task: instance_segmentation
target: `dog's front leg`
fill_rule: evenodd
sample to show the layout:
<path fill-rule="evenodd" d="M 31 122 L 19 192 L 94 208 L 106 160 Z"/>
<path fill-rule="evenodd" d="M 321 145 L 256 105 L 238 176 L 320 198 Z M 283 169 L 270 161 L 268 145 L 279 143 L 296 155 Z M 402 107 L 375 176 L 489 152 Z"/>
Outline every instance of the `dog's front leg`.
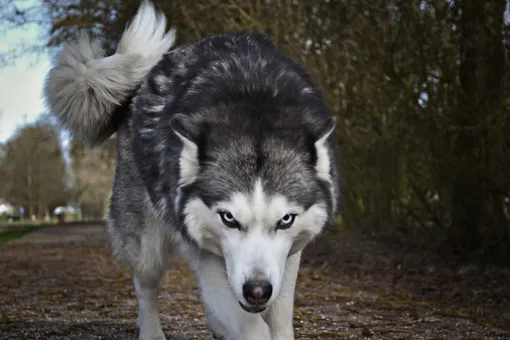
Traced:
<path fill-rule="evenodd" d="M 162 329 L 159 312 L 159 305 L 158 300 L 160 281 L 164 273 L 170 252 L 171 246 L 166 238 L 161 225 L 155 223 L 151 223 L 144 227 L 144 231 L 140 236 L 139 241 L 132 244 L 139 247 L 134 265 L 134 284 L 139 306 L 138 325 L 140 331 L 139 340 L 164 340 L 166 339 Z"/>
<path fill-rule="evenodd" d="M 136 294 L 138 298 L 139 305 L 138 326 L 140 330 L 139 340 L 165 340 L 165 336 L 162 330 L 159 314 L 158 303 L 159 281 L 155 279 L 147 280 L 144 278 L 135 277 L 134 279 Z"/>
<path fill-rule="evenodd" d="M 300 265 L 301 251 L 299 251 L 288 258 L 286 262 L 284 281 L 279 295 L 274 302 L 268 309 L 266 316 L 266 320 L 271 330 L 272 340 L 294 340 L 293 321 L 294 296 L 297 277 Z"/>
<path fill-rule="evenodd" d="M 198 264 L 195 268 L 207 318 L 208 327 L 216 338 L 224 340 L 272 340 L 268 326 L 260 314 L 248 313 L 241 308 L 237 299 L 231 290 L 227 279 L 225 266 L 223 259 L 212 255 L 202 255 L 197 258 Z"/>

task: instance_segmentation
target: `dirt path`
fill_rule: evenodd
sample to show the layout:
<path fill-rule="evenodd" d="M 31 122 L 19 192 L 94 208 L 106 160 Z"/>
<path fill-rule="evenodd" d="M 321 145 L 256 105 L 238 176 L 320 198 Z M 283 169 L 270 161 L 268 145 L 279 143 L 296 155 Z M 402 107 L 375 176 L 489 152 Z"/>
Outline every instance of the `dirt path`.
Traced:
<path fill-rule="evenodd" d="M 27 235 L 0 248 L 0 339 L 81 339 L 137 339 L 136 319 L 137 307 L 130 270 L 116 263 L 111 256 L 103 226 L 58 226 L 45 228 Z M 297 288 L 295 322 L 297 339 L 510 339 L 510 333 L 494 327 L 477 323 L 462 315 L 448 316 L 442 310 L 430 305 L 399 300 L 376 294 L 356 283 L 338 279 L 335 273 L 326 266 L 319 268 L 306 265 L 301 270 Z M 184 262 L 176 257 L 163 281 L 161 293 L 162 323 L 168 339 L 213 339 L 205 327 L 205 320 L 195 283 Z"/>

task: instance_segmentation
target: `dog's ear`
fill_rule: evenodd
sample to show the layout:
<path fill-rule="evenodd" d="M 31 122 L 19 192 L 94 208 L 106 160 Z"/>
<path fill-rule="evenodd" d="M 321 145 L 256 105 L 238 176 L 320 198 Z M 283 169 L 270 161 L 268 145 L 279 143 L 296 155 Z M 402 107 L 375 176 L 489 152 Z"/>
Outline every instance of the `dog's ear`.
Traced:
<path fill-rule="evenodd" d="M 181 151 L 179 163 L 180 167 L 180 177 L 179 184 L 191 184 L 196 178 L 200 169 L 198 143 L 200 136 L 200 130 L 199 125 L 193 122 L 191 118 L 183 114 L 175 114 L 170 120 L 170 127 L 183 143 L 183 147 Z"/>
<path fill-rule="evenodd" d="M 327 141 L 336 134 L 332 133 L 336 130 L 336 117 L 331 116 L 328 122 L 323 127 L 318 135 L 319 137 L 314 141 L 315 161 L 315 167 L 318 177 L 329 182 L 331 181 L 331 177 L 330 173 L 331 167 L 331 161 L 328 147 L 327 146 Z"/>

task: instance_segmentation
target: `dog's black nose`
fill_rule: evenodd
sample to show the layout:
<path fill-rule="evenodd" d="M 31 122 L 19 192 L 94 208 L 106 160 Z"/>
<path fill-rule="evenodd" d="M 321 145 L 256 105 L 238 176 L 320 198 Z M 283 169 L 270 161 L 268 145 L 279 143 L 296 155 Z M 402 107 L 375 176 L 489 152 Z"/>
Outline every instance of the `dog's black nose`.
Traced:
<path fill-rule="evenodd" d="M 256 280 L 252 281 L 247 281 L 243 286 L 243 295 L 247 302 L 253 305 L 262 305 L 268 302 L 272 294 L 272 286 L 270 282 L 265 280 Z"/>

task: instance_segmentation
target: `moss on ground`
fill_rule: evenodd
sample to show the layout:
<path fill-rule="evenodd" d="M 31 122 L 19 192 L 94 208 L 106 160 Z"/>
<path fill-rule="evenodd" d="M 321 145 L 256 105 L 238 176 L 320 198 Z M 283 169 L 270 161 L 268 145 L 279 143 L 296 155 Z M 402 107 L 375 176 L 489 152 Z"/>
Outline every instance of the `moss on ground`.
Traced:
<path fill-rule="evenodd" d="M 8 242 L 19 238 L 37 229 L 39 227 L 35 226 L 27 226 L 29 227 L 24 227 L 21 229 L 12 230 L 1 232 L 0 233 L 0 246 Z"/>

